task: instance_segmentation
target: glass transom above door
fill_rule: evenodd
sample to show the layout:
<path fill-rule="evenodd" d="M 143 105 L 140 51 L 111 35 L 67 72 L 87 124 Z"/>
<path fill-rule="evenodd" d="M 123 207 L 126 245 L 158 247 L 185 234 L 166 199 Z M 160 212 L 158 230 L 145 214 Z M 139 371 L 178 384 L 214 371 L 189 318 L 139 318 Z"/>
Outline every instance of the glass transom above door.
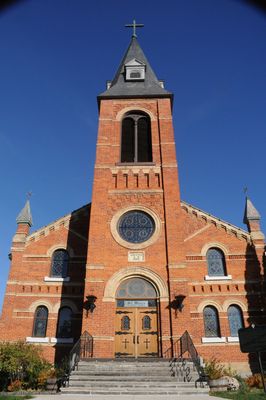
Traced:
<path fill-rule="evenodd" d="M 155 230 L 155 223 L 152 217 L 147 213 L 143 211 L 139 210 L 135 210 L 127 212 L 121 216 L 118 222 L 118 231 L 121 238 L 126 241 L 130 243 L 142 243 L 150 239 L 153 234 Z"/>

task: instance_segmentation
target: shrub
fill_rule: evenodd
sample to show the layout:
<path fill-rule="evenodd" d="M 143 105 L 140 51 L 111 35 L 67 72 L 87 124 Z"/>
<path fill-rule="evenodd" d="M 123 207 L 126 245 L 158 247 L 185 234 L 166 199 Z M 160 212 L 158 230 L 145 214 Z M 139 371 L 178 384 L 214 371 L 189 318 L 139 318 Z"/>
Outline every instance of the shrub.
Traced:
<path fill-rule="evenodd" d="M 224 365 L 220 363 L 220 361 L 215 358 L 213 358 L 208 361 L 205 361 L 205 372 L 209 377 L 210 380 L 218 379 L 225 375 L 224 371 L 225 369 Z"/>
<path fill-rule="evenodd" d="M 30 388 L 35 389 L 38 387 L 38 378 L 41 372 L 51 370 L 51 364 L 49 363 L 42 357 L 40 348 L 33 345 L 30 345 L 23 342 L 12 342 L 14 343 L 5 342 L 0 344 L 0 389 L 5 390 L 9 387 L 14 390 L 17 386 L 19 391 L 20 388 L 26 389 Z M 18 382 L 20 382 L 20 386 L 19 388 Z"/>
<path fill-rule="evenodd" d="M 261 374 L 257 373 L 256 374 L 249 376 L 245 381 L 247 385 L 251 388 L 255 388 L 262 389 L 263 387 L 262 379 Z M 266 380 L 265 381 L 266 383 Z"/>

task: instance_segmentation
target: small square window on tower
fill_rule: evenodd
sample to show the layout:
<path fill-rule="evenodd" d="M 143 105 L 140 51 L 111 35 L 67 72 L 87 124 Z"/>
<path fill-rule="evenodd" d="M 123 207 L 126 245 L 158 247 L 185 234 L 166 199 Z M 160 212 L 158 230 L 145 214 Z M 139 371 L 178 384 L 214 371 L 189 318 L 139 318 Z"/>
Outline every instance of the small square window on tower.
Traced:
<path fill-rule="evenodd" d="M 125 77 L 126 81 L 141 81 L 145 80 L 145 71 L 146 67 L 144 63 L 134 58 L 132 60 L 125 64 Z"/>

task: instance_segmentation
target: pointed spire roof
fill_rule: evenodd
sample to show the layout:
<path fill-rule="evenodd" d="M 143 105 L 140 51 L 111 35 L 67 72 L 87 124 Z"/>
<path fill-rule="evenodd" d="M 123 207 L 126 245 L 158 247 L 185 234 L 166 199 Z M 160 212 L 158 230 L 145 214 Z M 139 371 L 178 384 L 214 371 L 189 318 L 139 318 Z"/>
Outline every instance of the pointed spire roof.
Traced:
<path fill-rule="evenodd" d="M 260 220 L 260 215 L 256 208 L 254 206 L 250 199 L 247 196 L 246 199 L 246 204 L 245 209 L 243 222 L 246 224 L 247 224 L 249 220 Z"/>
<path fill-rule="evenodd" d="M 32 217 L 30 208 L 30 204 L 29 200 L 27 200 L 25 205 L 23 209 L 20 212 L 16 219 L 17 224 L 23 223 L 27 223 L 30 226 L 32 226 Z"/>
<path fill-rule="evenodd" d="M 138 42 L 136 36 L 132 35 L 131 41 L 127 50 L 112 81 L 111 82 L 109 88 L 98 96 L 98 100 L 109 98 L 123 98 L 146 97 L 170 97 L 172 100 L 172 93 L 164 89 L 162 83 L 158 80 Z M 126 80 L 125 72 L 125 65 L 129 64 L 133 61 L 137 62 L 140 64 L 145 66 L 145 78 L 140 81 Z"/>

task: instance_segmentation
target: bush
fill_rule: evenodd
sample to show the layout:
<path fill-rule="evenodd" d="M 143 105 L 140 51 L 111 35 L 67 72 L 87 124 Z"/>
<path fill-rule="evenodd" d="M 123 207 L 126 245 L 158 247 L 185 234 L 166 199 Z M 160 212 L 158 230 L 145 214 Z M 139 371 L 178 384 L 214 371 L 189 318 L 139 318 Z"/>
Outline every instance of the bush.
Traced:
<path fill-rule="evenodd" d="M 42 372 L 51 370 L 51 364 L 49 363 L 42 357 L 40 348 L 33 345 L 30 345 L 23 342 L 15 342 L 11 343 L 5 342 L 0 344 L 0 390 L 7 390 L 13 391 L 23 389 L 36 389 L 38 386 L 38 380 L 39 376 Z"/>
<path fill-rule="evenodd" d="M 251 388 L 256 388 L 261 389 L 263 388 L 263 384 L 261 374 L 257 373 L 256 374 L 249 376 L 245 381 L 247 385 Z M 265 381 L 266 383 L 266 380 Z"/>
<path fill-rule="evenodd" d="M 210 380 L 218 379 L 224 376 L 234 377 L 237 378 L 237 374 L 235 370 L 233 370 L 231 366 L 226 366 L 223 364 L 217 359 L 213 357 L 209 361 L 205 361 L 205 372 L 209 377 Z"/>

